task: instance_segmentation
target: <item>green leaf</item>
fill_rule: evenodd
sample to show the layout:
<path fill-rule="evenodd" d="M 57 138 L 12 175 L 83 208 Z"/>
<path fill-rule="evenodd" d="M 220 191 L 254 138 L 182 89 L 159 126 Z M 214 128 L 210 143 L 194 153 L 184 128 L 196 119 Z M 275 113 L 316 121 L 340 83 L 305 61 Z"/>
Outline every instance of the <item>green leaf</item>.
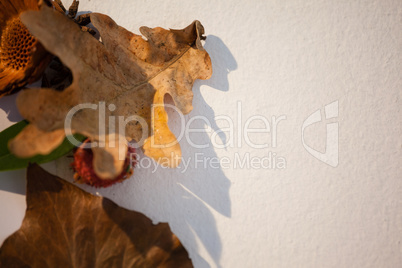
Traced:
<path fill-rule="evenodd" d="M 47 155 L 37 155 L 33 157 L 29 158 L 19 158 L 14 155 L 9 151 L 7 146 L 8 142 L 18 134 L 25 126 L 29 124 L 27 121 L 22 121 L 18 123 L 11 126 L 5 130 L 0 133 L 0 171 L 6 171 L 19 169 L 27 167 L 29 163 L 35 163 L 40 164 L 49 162 L 59 158 L 65 155 L 75 148 L 75 146 L 69 142 L 70 141 L 66 138 L 61 145 L 49 154 Z M 79 134 L 74 135 L 75 139 L 82 142 L 86 138 Z"/>

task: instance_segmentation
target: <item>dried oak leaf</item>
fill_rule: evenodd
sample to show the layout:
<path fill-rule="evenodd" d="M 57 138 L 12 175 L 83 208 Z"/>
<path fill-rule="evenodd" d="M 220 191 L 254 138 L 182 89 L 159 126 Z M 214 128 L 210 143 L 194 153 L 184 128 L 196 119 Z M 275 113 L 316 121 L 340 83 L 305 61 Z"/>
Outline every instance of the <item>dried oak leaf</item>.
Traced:
<path fill-rule="evenodd" d="M 82 134 L 101 145 L 92 149 L 94 153 L 94 166 L 96 174 L 103 179 L 109 179 L 118 175 L 122 169 L 127 148 L 127 141 L 134 140 L 142 144 L 145 154 L 157 160 L 163 160 L 167 166 L 174 167 L 180 164 L 181 150 L 174 134 L 170 131 L 167 123 L 168 117 L 164 107 L 164 95 L 170 94 L 176 106 L 182 113 L 187 114 L 192 110 L 193 84 L 196 79 L 207 79 L 212 75 L 211 61 L 207 52 L 202 48 L 201 41 L 204 30 L 199 21 L 195 21 L 183 30 L 167 30 L 160 28 L 141 27 L 140 31 L 147 40 L 140 35 L 136 35 L 119 26 L 108 16 L 94 13 L 90 15 L 91 21 L 100 33 L 102 42 L 97 41 L 89 34 L 81 31 L 77 25 L 62 15 L 44 6 L 40 11 L 29 11 L 21 15 L 21 20 L 46 49 L 59 58 L 73 72 L 73 81 L 70 87 L 61 92 L 43 88 L 38 90 L 30 89 L 21 93 L 16 101 L 20 114 L 32 123 L 9 144 L 10 151 L 21 157 L 27 157 L 37 154 L 45 154 L 53 150 L 64 138 L 64 123 L 66 115 L 74 106 L 84 103 L 91 103 L 101 106 L 99 102 L 104 102 L 105 116 L 99 116 L 99 110 L 87 109 L 80 110 L 72 119 L 72 132 Z M 110 115 L 117 121 L 117 116 L 123 116 L 126 121 L 125 135 L 111 131 L 107 126 L 103 133 L 99 131 L 99 121 L 104 119 L 108 127 Z M 128 122 L 134 116 L 141 117 L 144 121 L 138 119 Z M 151 106 L 157 105 L 152 114 Z M 145 143 L 139 142 L 145 137 Z"/>
<path fill-rule="evenodd" d="M 37 165 L 33 165 L 28 168 L 27 175 L 27 209 L 21 228 L 5 240 L 0 250 L 0 267 L 144 267 L 193 267 L 186 251 L 178 239 L 171 231 L 167 223 L 160 223 L 155 225 L 143 214 L 125 209 L 120 207 L 108 199 L 95 196 L 85 192 L 77 187 L 48 173 Z"/>

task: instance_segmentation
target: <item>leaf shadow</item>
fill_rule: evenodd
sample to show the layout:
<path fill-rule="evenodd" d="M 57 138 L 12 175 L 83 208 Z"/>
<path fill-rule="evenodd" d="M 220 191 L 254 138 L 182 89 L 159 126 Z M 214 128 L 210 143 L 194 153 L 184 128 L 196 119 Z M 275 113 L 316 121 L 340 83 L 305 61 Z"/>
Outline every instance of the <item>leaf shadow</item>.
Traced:
<path fill-rule="evenodd" d="M 18 110 L 16 107 L 16 99 L 18 94 L 12 94 L 14 95 L 5 96 L 1 98 L 0 99 L 0 109 L 4 111 L 7 115 L 7 119 L 12 122 L 18 122 L 22 120 L 23 119 Z"/>
<path fill-rule="evenodd" d="M 189 253 L 195 267 L 221 267 L 220 263 L 222 252 L 222 244 L 216 218 L 230 218 L 232 213 L 230 194 L 231 183 L 220 166 L 210 167 L 208 163 L 205 167 L 202 159 L 219 159 L 211 142 L 209 133 L 203 132 L 189 134 L 190 143 L 186 137 L 179 140 L 182 151 L 183 160 L 179 167 L 175 169 L 157 168 L 153 169 L 153 164 L 149 167 L 137 167 L 134 172 L 134 178 L 116 186 L 115 191 L 120 195 L 114 195 L 113 190 L 99 191 L 103 195 L 108 196 L 119 204 L 141 212 L 151 218 L 155 222 L 168 222 L 172 230 L 179 238 Z M 194 108 L 190 114 L 184 117 L 187 121 L 196 116 L 201 116 L 210 122 L 213 131 L 220 130 L 215 121 L 215 112 L 202 96 L 201 87 L 206 86 L 206 90 L 215 89 L 225 92 L 229 91 L 228 73 L 237 69 L 237 63 L 229 49 L 220 38 L 208 35 L 205 47 L 211 57 L 213 66 L 213 76 L 208 80 L 203 81 L 197 80 L 193 87 L 194 97 L 193 104 Z M 169 116 L 169 126 L 176 137 L 180 132 L 180 119 L 178 115 L 167 109 Z M 205 125 L 201 119 L 193 122 L 191 128 L 204 129 Z M 195 148 L 191 143 L 208 145 L 207 148 Z M 140 159 L 144 158 L 144 163 L 147 158 L 140 153 Z M 168 98 L 167 103 L 173 104 L 172 100 Z"/>
<path fill-rule="evenodd" d="M 224 92 L 229 91 L 229 86 L 228 75 L 231 71 L 235 71 L 237 68 L 237 63 L 234 57 L 227 46 L 225 44 L 219 37 L 212 35 L 208 35 L 204 47 L 209 54 L 211 58 L 213 67 L 213 73 L 212 77 L 208 80 L 200 81 L 202 85 L 204 84 Z"/>
<path fill-rule="evenodd" d="M 26 191 L 25 187 L 26 183 L 25 178 L 25 170 L 18 170 L 14 171 L 0 172 L 0 190 L 22 195 L 25 195 Z M 16 106 L 16 99 L 18 94 L 13 94 L 0 98 L 0 109 L 4 111 L 7 115 L 7 119 L 11 122 L 17 123 L 23 119 L 18 110 Z"/>
<path fill-rule="evenodd" d="M 214 214 L 219 214 L 227 218 L 231 218 L 231 202 L 229 192 L 231 183 L 220 166 L 217 167 L 210 164 L 209 159 L 219 159 L 217 155 L 210 139 L 210 135 L 205 132 L 189 134 L 192 144 L 207 144 L 208 148 L 196 148 L 183 139 L 180 141 L 183 152 L 183 157 L 189 161 L 189 169 L 178 176 L 175 190 L 180 193 L 177 202 L 183 204 L 181 210 L 194 212 L 184 214 L 182 219 L 186 225 L 182 224 L 180 232 L 186 233 L 186 237 L 191 238 L 186 242 L 191 242 L 194 248 L 197 243 L 202 245 L 207 254 L 214 263 L 216 267 L 221 267 L 220 262 L 222 251 L 222 243 L 219 234 Z M 199 80 L 194 84 L 193 93 L 194 91 L 193 111 L 187 116 L 190 118 L 198 116 L 204 117 L 209 122 L 213 132 L 217 132 L 221 129 L 217 126 L 214 109 L 206 102 L 201 93 L 201 86 L 207 86 L 225 92 L 229 91 L 229 85 L 228 74 L 237 69 L 237 63 L 229 49 L 219 37 L 213 35 L 209 35 L 205 44 L 205 48 L 210 55 L 212 61 L 213 71 L 212 77 L 208 80 L 203 81 Z M 211 267 L 207 260 L 198 255 L 194 260 L 197 267 Z M 198 121 L 193 121 L 192 128 L 203 129 L 206 123 L 199 119 Z M 223 144 L 226 143 L 226 138 L 223 132 L 218 132 Z M 197 163 L 196 156 L 201 156 L 203 163 Z"/>

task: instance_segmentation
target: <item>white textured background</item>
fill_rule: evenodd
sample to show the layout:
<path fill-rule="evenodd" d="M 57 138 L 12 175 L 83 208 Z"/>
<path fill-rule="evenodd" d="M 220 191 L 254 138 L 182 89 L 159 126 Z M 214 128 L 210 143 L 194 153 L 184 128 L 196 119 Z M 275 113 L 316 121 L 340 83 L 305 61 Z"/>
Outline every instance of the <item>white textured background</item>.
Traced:
<path fill-rule="evenodd" d="M 272 133 L 250 134 L 255 143 L 270 143 L 266 149 L 253 149 L 243 141 L 241 146 L 223 149 L 212 148 L 198 149 L 192 148 L 185 139 L 181 141 L 184 158 L 193 159 L 198 152 L 206 156 L 233 159 L 235 154 L 262 157 L 271 152 L 286 159 L 286 169 L 206 168 L 193 162 L 189 170 L 183 173 L 183 169 L 169 170 L 136 169 L 134 178 L 99 193 L 110 198 L 122 206 L 142 212 L 157 222 L 168 222 L 188 250 L 196 267 L 402 267 L 402 124 L 401 102 L 402 88 L 401 77 L 402 55 L 402 4 L 401 0 L 341 1 L 306 0 L 302 1 L 194 1 L 117 1 L 82 0 L 80 10 L 106 13 L 121 25 L 136 33 L 141 26 L 172 28 L 184 28 L 196 18 L 203 23 L 208 37 L 205 46 L 213 61 L 214 73 L 210 80 L 197 82 L 194 87 L 194 109 L 185 119 L 204 114 L 211 122 L 214 131 L 228 126 L 222 121 L 214 121 L 215 116 L 226 115 L 234 119 L 236 132 L 252 115 L 261 115 L 269 119 L 285 114 L 286 118 L 278 124 L 276 149 L 270 142 Z M 339 165 L 335 168 L 318 161 L 304 149 L 301 140 L 301 125 L 309 115 L 334 101 L 339 105 L 339 161 Z M 20 227 L 25 208 L 24 170 L 0 174 L 0 242 Z M 306 128 L 306 141 L 310 146 L 322 151 L 325 147 L 325 122 Z M 19 119 L 13 107 L 14 96 L 0 99 L 0 130 Z M 192 134 L 193 141 L 203 143 L 210 141 L 210 133 Z M 238 101 L 242 104 L 242 124 L 238 125 Z M 61 162 L 47 165 L 50 170 L 62 170 Z M 193 125 L 207 129 L 199 120 Z M 225 134 L 217 136 L 225 140 Z"/>

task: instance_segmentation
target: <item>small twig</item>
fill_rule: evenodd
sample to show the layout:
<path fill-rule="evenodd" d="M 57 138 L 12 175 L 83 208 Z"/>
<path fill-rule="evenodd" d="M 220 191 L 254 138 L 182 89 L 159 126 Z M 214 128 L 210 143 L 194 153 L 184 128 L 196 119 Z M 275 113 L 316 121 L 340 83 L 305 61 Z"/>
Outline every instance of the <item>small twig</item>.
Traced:
<path fill-rule="evenodd" d="M 66 9 L 61 1 L 62 0 L 54 0 L 54 1 L 57 5 L 62 11 L 64 14 L 66 11 Z M 57 8 L 55 5 L 56 9 L 57 9 Z"/>
<path fill-rule="evenodd" d="M 90 18 L 90 14 L 88 13 L 86 14 L 79 15 L 76 19 L 73 20 L 77 23 L 77 24 L 81 26 L 85 26 L 91 22 Z"/>
<path fill-rule="evenodd" d="M 74 0 L 70 7 L 69 8 L 68 14 L 67 15 L 70 19 L 74 19 L 76 16 L 78 11 L 79 1 Z"/>

